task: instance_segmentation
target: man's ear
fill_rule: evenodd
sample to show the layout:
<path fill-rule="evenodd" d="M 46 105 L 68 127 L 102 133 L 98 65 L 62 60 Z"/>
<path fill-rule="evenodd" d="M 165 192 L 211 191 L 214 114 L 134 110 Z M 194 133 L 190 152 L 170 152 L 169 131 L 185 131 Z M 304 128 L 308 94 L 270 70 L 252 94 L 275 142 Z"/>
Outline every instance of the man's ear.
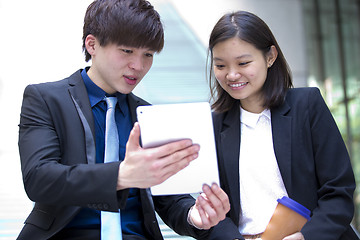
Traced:
<path fill-rule="evenodd" d="M 94 55 L 97 47 L 96 44 L 97 46 L 97 41 L 96 37 L 91 34 L 90 34 L 86 37 L 85 42 L 85 47 L 88 53 L 92 56 Z"/>
<path fill-rule="evenodd" d="M 278 55 L 278 52 L 275 46 L 273 44 L 267 54 L 266 59 L 267 57 L 267 63 L 268 67 L 271 67 L 275 61 Z"/>

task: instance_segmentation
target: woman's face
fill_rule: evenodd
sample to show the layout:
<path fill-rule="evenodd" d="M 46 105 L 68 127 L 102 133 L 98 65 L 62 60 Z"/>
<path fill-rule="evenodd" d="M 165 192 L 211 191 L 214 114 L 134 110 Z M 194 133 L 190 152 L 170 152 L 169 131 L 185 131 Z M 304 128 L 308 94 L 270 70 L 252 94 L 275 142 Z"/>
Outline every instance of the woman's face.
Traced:
<path fill-rule="evenodd" d="M 271 48 L 270 53 L 265 57 L 263 53 L 251 44 L 242 40 L 238 36 L 218 43 L 212 48 L 214 73 L 217 80 L 223 89 L 233 98 L 240 100 L 242 107 L 246 110 L 252 112 L 259 112 L 263 111 L 263 98 L 261 89 L 266 79 L 268 68 L 275 60 L 272 56 L 272 52 L 276 51 L 275 46 Z"/>

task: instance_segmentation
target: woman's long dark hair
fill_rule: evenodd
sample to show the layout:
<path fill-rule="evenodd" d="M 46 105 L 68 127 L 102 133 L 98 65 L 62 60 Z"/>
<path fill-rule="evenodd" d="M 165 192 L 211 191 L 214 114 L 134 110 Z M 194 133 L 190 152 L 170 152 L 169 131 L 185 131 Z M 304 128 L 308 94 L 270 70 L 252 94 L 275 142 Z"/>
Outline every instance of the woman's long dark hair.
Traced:
<path fill-rule="evenodd" d="M 212 105 L 212 109 L 219 112 L 225 112 L 232 108 L 234 104 L 238 104 L 239 100 L 233 98 L 223 89 L 215 78 L 213 71 L 213 48 L 218 43 L 234 37 L 238 37 L 242 40 L 248 42 L 261 51 L 265 57 L 273 45 L 277 49 L 278 55 L 274 63 L 268 70 L 268 74 L 262 89 L 264 97 L 264 107 L 270 109 L 280 105 L 284 101 L 287 90 L 293 86 L 292 81 L 291 73 L 285 58 L 275 38 L 266 23 L 254 14 L 244 11 L 239 11 L 232 13 L 228 13 L 221 18 L 214 27 L 211 33 L 209 41 L 210 68 L 209 81 L 211 97 L 213 101 Z"/>

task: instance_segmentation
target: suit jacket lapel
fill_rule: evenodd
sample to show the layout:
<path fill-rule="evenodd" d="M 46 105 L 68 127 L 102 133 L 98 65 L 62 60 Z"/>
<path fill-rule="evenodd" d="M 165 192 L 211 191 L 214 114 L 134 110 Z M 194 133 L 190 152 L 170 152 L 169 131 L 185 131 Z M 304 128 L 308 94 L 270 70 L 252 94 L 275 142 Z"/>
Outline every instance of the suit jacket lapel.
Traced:
<path fill-rule="evenodd" d="M 231 198 L 234 199 L 232 206 L 234 209 L 235 216 L 231 218 L 235 218 L 235 222 L 238 222 L 239 218 L 240 210 L 240 201 L 239 162 L 240 140 L 240 112 L 239 105 L 236 105 L 224 118 L 222 130 L 220 134 L 220 138 L 221 150 L 223 157 L 222 159 L 226 159 L 226 162 L 223 162 L 227 182 L 229 186 L 229 190 L 231 195 Z"/>
<path fill-rule="evenodd" d="M 220 135 L 220 140 L 222 156 L 228 162 L 224 162 L 223 166 L 229 187 L 231 197 L 234 201 L 232 207 L 234 208 L 235 216 L 232 216 L 238 223 L 240 211 L 239 170 L 240 138 L 240 110 L 238 106 L 235 107 L 224 117 L 222 129 Z M 271 111 L 273 141 L 275 154 L 284 183 L 288 193 L 291 197 L 291 117 L 286 115 L 290 110 L 289 105 L 285 102 L 282 106 Z"/>
<path fill-rule="evenodd" d="M 78 71 L 69 77 L 69 92 L 76 108 L 83 126 L 86 144 L 86 148 L 87 158 L 88 163 L 95 164 L 96 162 L 95 136 L 94 121 L 91 107 L 89 99 L 85 85 L 81 76 L 80 71 Z"/>
<path fill-rule="evenodd" d="M 128 96 L 128 100 L 129 108 L 131 116 L 132 121 L 134 124 L 137 120 L 136 110 L 137 106 L 141 105 L 140 104 L 140 100 L 136 97 L 135 96 L 133 93 L 129 93 Z"/>
<path fill-rule="evenodd" d="M 271 111 L 271 115 L 272 129 L 274 149 L 280 172 L 287 191 L 288 195 L 291 196 L 291 162 L 291 126 L 291 117 L 286 115 L 290 110 L 289 106 L 286 102 L 278 108 Z"/>

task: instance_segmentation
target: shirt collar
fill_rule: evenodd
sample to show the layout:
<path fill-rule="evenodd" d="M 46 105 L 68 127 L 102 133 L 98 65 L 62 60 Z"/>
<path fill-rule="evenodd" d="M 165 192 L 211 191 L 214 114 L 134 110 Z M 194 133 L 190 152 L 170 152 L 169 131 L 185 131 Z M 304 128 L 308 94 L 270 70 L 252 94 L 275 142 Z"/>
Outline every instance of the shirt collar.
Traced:
<path fill-rule="evenodd" d="M 271 113 L 269 109 L 265 109 L 263 112 L 259 113 L 253 113 L 249 112 L 244 109 L 240 107 L 240 113 L 241 111 L 240 118 L 241 123 L 245 124 L 250 127 L 255 128 L 258 122 L 260 117 L 262 116 L 266 117 L 270 122 L 271 118 Z"/>
<path fill-rule="evenodd" d="M 87 90 L 91 106 L 92 107 L 93 107 L 101 101 L 104 100 L 105 97 L 109 96 L 106 92 L 96 85 L 90 78 L 87 73 L 87 70 L 90 68 L 88 67 L 84 69 L 83 69 L 81 73 L 83 79 Z M 127 95 L 118 92 L 114 94 L 117 97 L 118 101 L 118 107 L 119 105 L 121 111 L 125 116 L 128 114 L 127 99 Z"/>

